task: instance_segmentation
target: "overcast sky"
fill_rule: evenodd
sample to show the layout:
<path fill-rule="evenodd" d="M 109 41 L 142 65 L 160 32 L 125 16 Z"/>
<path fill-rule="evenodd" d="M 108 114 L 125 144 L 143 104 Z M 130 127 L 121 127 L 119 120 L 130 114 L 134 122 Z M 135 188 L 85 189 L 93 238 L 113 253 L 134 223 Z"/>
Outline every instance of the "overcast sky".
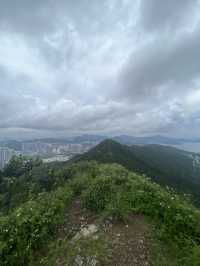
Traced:
<path fill-rule="evenodd" d="M 59 0 L 0 0 L 0 138 L 9 137 L 61 137 L 76 134 L 96 133 L 101 134 L 162 135 L 195 137 L 200 135 L 200 2 L 196 0 L 170 0 L 166 1 L 156 0 Z"/>

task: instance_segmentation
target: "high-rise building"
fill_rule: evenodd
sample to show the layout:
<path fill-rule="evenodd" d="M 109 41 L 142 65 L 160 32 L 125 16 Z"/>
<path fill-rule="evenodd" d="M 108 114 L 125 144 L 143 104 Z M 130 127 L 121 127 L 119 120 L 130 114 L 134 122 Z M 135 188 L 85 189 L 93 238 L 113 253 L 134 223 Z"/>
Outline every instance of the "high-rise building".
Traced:
<path fill-rule="evenodd" d="M 4 168 L 5 166 L 9 161 L 14 154 L 13 150 L 10 149 L 5 147 L 0 147 L 0 169 Z"/>

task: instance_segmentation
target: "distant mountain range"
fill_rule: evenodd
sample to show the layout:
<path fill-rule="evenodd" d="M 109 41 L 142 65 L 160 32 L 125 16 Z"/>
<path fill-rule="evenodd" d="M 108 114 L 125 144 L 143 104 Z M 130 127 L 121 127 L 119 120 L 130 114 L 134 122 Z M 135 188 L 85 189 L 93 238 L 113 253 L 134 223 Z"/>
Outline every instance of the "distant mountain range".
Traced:
<path fill-rule="evenodd" d="M 180 145 L 185 143 L 189 143 L 200 142 L 200 140 L 195 139 L 195 140 L 180 138 L 172 138 L 158 135 L 154 136 L 141 137 L 137 137 L 125 135 L 121 135 L 113 138 L 115 140 L 121 143 L 129 145 L 138 144 L 155 144 L 176 145 Z"/>
<path fill-rule="evenodd" d="M 93 160 L 104 163 L 117 163 L 123 165 L 128 169 L 151 177 L 154 181 L 164 185 L 170 186 L 181 192 L 192 194 L 194 198 L 200 200 L 200 155 L 195 153 L 187 152 L 171 147 L 153 144 L 147 145 L 135 145 L 129 146 L 123 145 L 113 140 L 105 140 L 95 147 L 86 153 L 75 157 L 68 163 L 72 163 L 80 161 L 89 161 Z"/>
<path fill-rule="evenodd" d="M 79 136 L 70 137 L 64 138 L 50 138 L 36 139 L 20 141 L 14 140 L 5 140 L 0 141 L 0 146 L 4 146 L 8 147 L 12 149 L 19 150 L 21 149 L 23 143 L 31 142 L 32 143 L 36 142 L 51 143 L 49 144 L 56 143 L 62 144 L 73 143 L 79 144 L 88 143 L 95 143 L 97 144 L 109 138 L 107 136 L 97 135 L 81 135 Z M 112 139 L 122 144 L 130 145 L 139 144 L 143 145 L 150 144 L 171 145 L 176 145 L 176 146 L 188 143 L 200 143 L 200 139 L 175 138 L 167 137 L 158 135 L 154 136 L 141 137 L 137 137 L 126 135 L 119 135 L 121 136 L 116 136 L 112 137 Z"/>

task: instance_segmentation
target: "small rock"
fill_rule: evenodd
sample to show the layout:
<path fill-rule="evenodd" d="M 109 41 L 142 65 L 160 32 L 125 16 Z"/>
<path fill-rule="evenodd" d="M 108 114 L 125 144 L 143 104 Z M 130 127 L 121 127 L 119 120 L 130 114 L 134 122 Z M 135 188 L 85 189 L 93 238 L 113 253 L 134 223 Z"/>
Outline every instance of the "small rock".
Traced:
<path fill-rule="evenodd" d="M 145 255 L 143 253 L 141 256 L 140 254 L 140 257 L 143 261 L 145 259 Z"/>
<path fill-rule="evenodd" d="M 96 225 L 92 224 L 87 227 L 83 227 L 80 232 L 79 232 L 74 236 L 73 240 L 75 240 L 75 241 L 80 239 L 82 237 L 88 237 L 94 234 L 98 231 L 98 227 Z"/>
<path fill-rule="evenodd" d="M 81 233 L 79 231 L 73 238 L 72 240 L 76 241 L 80 239 L 81 237 Z"/>
<path fill-rule="evenodd" d="M 113 221 L 113 217 L 111 216 L 110 215 L 107 219 L 107 221 L 112 222 Z"/>
<path fill-rule="evenodd" d="M 94 241 L 95 240 L 98 240 L 99 238 L 99 236 L 97 234 L 93 236 Z"/>
<path fill-rule="evenodd" d="M 97 226 L 93 224 L 89 225 L 87 228 L 83 228 L 81 231 L 81 235 L 82 233 L 83 237 L 87 237 L 97 232 L 98 230 Z"/>
<path fill-rule="evenodd" d="M 95 258 L 88 258 L 87 261 L 87 265 L 90 266 L 95 266 L 99 263 L 98 262 Z"/>
<path fill-rule="evenodd" d="M 142 246 L 144 243 L 145 242 L 141 239 L 140 238 L 139 242 Z"/>
<path fill-rule="evenodd" d="M 82 266 L 84 262 L 83 258 L 79 255 L 77 255 L 77 257 L 75 259 L 75 265 L 78 266 Z"/>

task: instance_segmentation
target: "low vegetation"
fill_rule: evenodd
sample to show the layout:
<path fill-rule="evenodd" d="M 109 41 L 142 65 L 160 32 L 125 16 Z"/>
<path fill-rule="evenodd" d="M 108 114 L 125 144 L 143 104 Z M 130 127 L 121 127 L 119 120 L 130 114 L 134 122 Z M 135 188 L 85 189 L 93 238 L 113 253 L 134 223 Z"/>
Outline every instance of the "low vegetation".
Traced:
<path fill-rule="evenodd" d="M 170 147 L 159 145 L 143 145 L 126 146 L 112 140 L 106 140 L 101 143 L 86 153 L 78 156 L 72 159 L 72 162 L 87 161 L 94 160 L 101 163 L 116 163 L 122 165 L 129 170 L 132 171 L 149 176 L 156 182 L 162 185 L 167 185 L 174 188 L 177 192 L 190 194 L 194 203 L 198 206 L 200 206 L 200 178 L 199 180 L 200 172 L 200 155 Z"/>
<path fill-rule="evenodd" d="M 166 261 L 164 265 L 169 266 L 173 265 L 200 266 L 200 210 L 194 207 L 186 197 L 177 195 L 174 190 L 168 187 L 163 188 L 146 177 L 127 170 L 121 166 L 116 164 L 99 164 L 95 162 L 81 162 L 70 166 L 49 166 L 47 172 L 53 177 L 41 183 L 40 173 L 39 169 L 45 168 L 45 165 L 37 165 L 32 167 L 23 173 L 21 177 L 5 176 L 4 172 L 1 181 L 1 186 L 6 182 L 14 180 L 20 183 L 22 188 L 27 188 L 27 200 L 24 198 L 10 208 L 5 199 L 10 188 L 9 186 L 3 191 L 1 190 L 2 213 L 0 217 L 0 255 L 1 261 L 0 265 L 18 266 L 33 265 L 51 265 L 50 261 L 53 257 L 62 256 L 63 246 L 67 247 L 66 263 L 69 261 L 68 265 L 73 265 L 71 261 L 77 245 L 73 250 L 73 245 L 69 245 L 68 233 L 60 245 L 57 236 L 58 229 L 64 222 L 64 218 L 73 199 L 79 198 L 84 205 L 85 208 L 94 213 L 101 219 L 106 219 L 111 216 L 113 220 L 125 222 L 125 225 L 132 215 L 143 215 L 156 225 L 155 238 L 159 241 L 160 245 L 164 245 L 174 257 L 175 264 Z M 79 251 L 90 250 L 94 247 L 99 250 L 100 257 L 102 257 L 102 252 L 106 254 L 103 245 L 98 244 L 94 239 L 87 242 L 80 241 Z M 18 186 L 13 194 L 17 199 L 21 192 Z M 159 252 L 154 260 L 156 266 L 158 265 Z M 31 193 L 28 193 L 30 186 L 31 184 Z M 52 253 L 52 244 L 54 252 Z M 33 262 L 37 259 L 37 263 Z"/>
<path fill-rule="evenodd" d="M 2 263 L 4 265 L 14 265 L 18 266 L 27 265 L 32 261 L 33 252 L 37 250 L 38 251 L 50 240 L 57 226 L 62 223 L 64 212 L 73 194 L 69 187 L 58 188 L 55 192 L 47 193 L 41 193 L 36 200 L 31 200 L 23 204 L 9 215 L 0 217 L 0 251 Z"/>

